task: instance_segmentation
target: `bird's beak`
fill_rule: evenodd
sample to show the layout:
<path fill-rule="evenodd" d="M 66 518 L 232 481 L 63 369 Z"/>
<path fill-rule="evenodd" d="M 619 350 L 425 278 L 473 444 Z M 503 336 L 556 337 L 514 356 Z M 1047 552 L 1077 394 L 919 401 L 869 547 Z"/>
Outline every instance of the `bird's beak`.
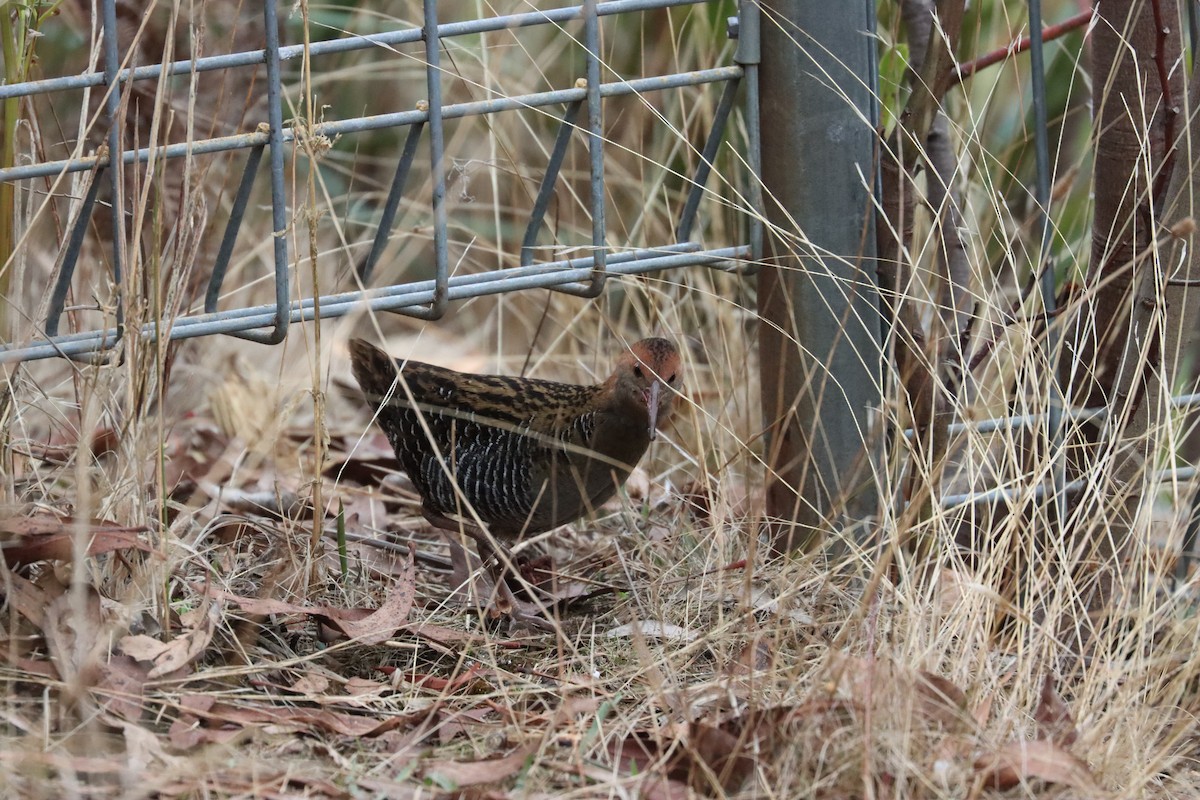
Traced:
<path fill-rule="evenodd" d="M 654 380 L 650 385 L 645 394 L 649 420 L 648 434 L 651 441 L 656 440 L 659 404 L 661 385 L 660 381 Z"/>

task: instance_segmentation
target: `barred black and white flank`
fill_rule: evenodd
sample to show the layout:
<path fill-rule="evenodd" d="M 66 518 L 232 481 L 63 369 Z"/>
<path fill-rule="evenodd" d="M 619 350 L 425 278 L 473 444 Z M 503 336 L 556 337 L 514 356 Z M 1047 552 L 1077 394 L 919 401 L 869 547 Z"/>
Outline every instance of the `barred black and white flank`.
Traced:
<path fill-rule="evenodd" d="M 680 355 L 672 343 L 659 337 L 638 341 L 618 359 L 613 374 L 600 385 L 582 386 L 525 378 L 467 374 L 411 360 L 398 361 L 362 339 L 350 342 L 352 370 L 401 464 L 422 497 L 426 517 L 478 517 L 497 538 L 512 540 L 554 528 L 586 515 L 612 497 L 645 452 L 670 411 L 680 378 Z"/>

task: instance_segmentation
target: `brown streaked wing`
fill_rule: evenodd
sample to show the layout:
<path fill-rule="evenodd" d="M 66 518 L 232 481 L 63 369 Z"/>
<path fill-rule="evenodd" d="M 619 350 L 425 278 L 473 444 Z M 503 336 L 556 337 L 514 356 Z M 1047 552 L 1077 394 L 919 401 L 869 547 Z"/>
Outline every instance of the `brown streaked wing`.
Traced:
<path fill-rule="evenodd" d="M 402 373 L 415 400 L 430 409 L 447 409 L 467 412 L 480 424 L 496 423 L 500 427 L 512 426 L 525 427 L 537 433 L 554 437 L 571 424 L 574 418 L 591 410 L 600 391 L 600 387 L 571 385 L 538 379 L 468 374 L 420 362 L 410 361 L 404 363 Z M 396 397 L 405 405 L 404 390 L 397 386 Z"/>

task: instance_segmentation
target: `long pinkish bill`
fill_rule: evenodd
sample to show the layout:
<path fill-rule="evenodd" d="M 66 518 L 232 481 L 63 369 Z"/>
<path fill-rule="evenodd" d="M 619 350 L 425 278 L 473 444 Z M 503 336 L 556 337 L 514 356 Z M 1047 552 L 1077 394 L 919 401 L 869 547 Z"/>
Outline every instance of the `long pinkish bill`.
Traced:
<path fill-rule="evenodd" d="M 649 421 L 649 440 L 654 441 L 657 435 L 657 421 L 661 388 L 661 382 L 655 378 L 650 385 L 645 398 L 647 406 Z"/>

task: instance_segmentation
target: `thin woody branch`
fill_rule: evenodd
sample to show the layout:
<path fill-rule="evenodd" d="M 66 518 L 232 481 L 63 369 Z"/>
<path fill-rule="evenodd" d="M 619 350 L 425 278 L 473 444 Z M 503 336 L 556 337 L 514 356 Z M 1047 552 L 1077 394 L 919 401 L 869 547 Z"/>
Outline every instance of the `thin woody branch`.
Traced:
<path fill-rule="evenodd" d="M 995 50 L 969 62 L 952 67 L 950 78 L 951 84 L 962 82 L 980 70 L 1001 62 L 1028 49 L 1031 43 L 1030 37 L 1023 37 L 1006 46 Z M 1094 16 L 1094 10 L 1088 10 L 1067 19 L 1060 23 L 1043 28 L 1042 42 L 1052 41 L 1089 24 Z"/>

